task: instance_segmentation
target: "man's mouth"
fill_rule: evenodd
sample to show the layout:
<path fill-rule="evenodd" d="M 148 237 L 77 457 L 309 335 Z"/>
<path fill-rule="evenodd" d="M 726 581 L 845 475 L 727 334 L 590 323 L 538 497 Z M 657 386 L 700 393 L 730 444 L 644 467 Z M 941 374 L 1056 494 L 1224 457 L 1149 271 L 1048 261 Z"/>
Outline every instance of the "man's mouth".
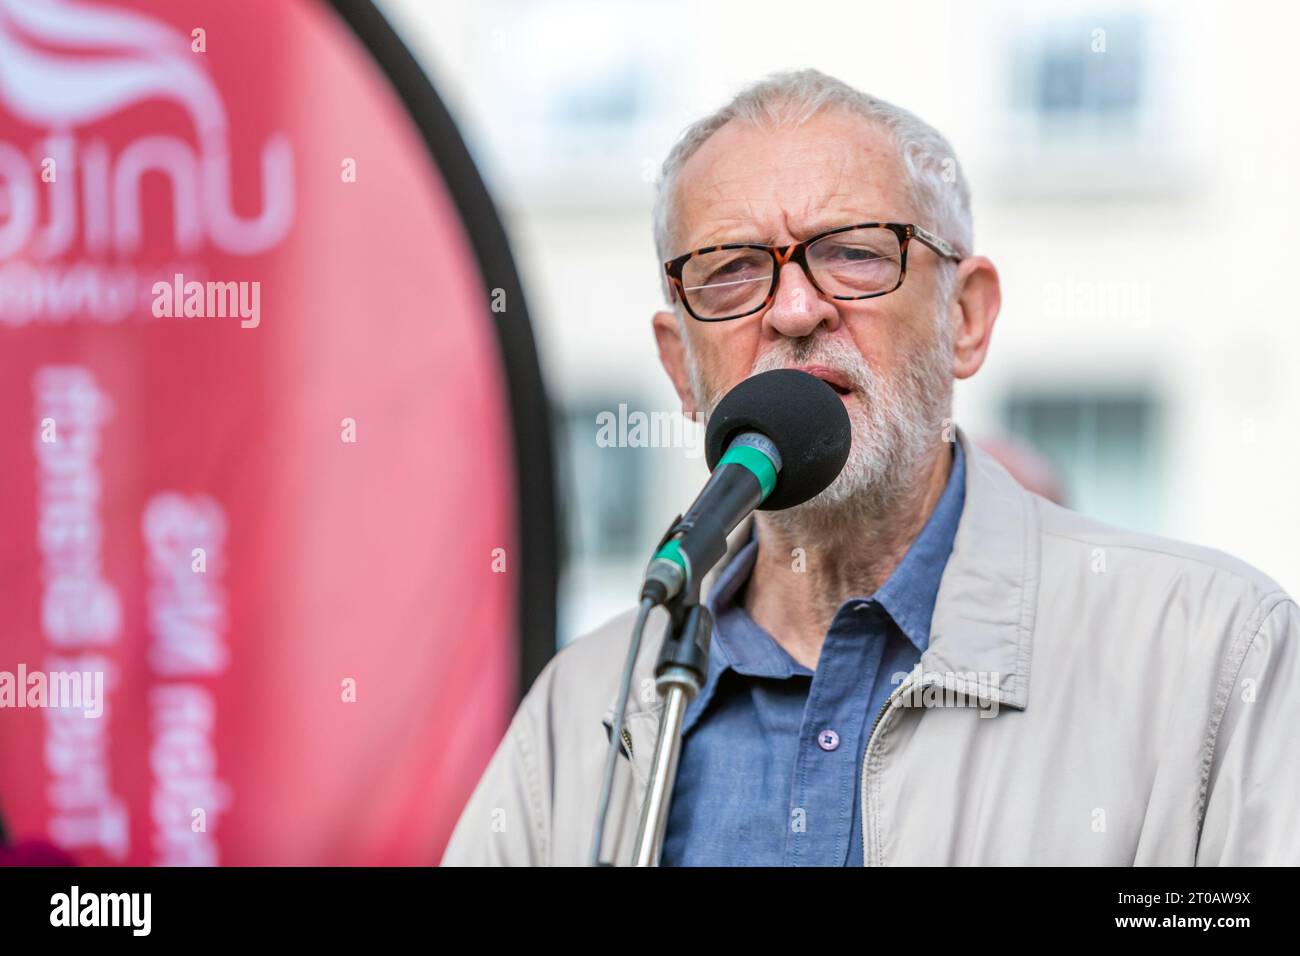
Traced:
<path fill-rule="evenodd" d="M 854 389 L 851 379 L 844 372 L 823 366 L 814 365 L 797 367 L 797 370 L 810 374 L 825 382 L 841 396 L 845 396 L 853 393 Z"/>

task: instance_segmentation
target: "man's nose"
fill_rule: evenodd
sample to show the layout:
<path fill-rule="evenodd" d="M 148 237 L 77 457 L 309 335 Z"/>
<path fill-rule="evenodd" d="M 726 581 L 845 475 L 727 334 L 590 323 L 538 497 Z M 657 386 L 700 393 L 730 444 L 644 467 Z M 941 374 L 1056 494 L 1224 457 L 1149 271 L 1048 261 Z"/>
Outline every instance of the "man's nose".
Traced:
<path fill-rule="evenodd" d="M 812 284 L 801 266 L 795 262 L 788 262 L 782 267 L 774 300 L 764 317 L 764 325 L 780 335 L 792 338 L 803 338 L 813 333 L 819 325 L 825 324 L 828 331 L 835 331 L 839 323 L 839 314 L 834 304 L 824 298 Z"/>

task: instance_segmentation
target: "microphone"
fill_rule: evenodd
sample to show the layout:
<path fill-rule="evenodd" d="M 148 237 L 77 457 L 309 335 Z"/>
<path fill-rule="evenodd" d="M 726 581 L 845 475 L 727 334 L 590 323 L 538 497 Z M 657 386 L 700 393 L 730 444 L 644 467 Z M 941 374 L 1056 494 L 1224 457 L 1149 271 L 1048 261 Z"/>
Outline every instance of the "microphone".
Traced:
<path fill-rule="evenodd" d="M 848 458 L 852 437 L 849 416 L 837 392 L 820 379 L 796 369 L 775 369 L 744 379 L 725 395 L 710 418 L 706 433 L 706 459 L 713 474 L 686 513 L 675 522 L 648 565 L 640 600 L 662 606 L 685 590 L 693 590 L 708 570 L 725 554 L 727 536 L 754 510 L 783 510 L 815 497 L 836 479 Z"/>

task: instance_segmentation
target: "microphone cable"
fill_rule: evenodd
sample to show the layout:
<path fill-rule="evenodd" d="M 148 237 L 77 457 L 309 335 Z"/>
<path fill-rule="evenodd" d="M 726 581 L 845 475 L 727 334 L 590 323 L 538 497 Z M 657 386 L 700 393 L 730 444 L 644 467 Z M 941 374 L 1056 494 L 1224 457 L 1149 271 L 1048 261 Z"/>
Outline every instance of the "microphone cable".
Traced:
<path fill-rule="evenodd" d="M 614 722 L 610 732 L 610 742 L 607 753 L 590 858 L 590 866 L 614 865 L 613 863 L 605 864 L 600 861 L 604 829 L 612 793 L 612 786 L 621 739 L 627 702 L 644 629 L 650 612 L 656 605 L 652 599 L 646 598 L 641 601 L 621 679 L 621 685 L 615 708 Z"/>

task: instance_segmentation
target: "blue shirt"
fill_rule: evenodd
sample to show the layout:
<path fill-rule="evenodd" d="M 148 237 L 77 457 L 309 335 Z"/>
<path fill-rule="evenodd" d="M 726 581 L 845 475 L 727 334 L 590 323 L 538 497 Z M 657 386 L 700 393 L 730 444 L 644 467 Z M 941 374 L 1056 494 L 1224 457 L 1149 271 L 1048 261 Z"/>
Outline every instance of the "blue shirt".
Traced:
<path fill-rule="evenodd" d="M 660 863 L 669 866 L 862 866 L 863 854 L 860 783 L 866 743 L 876 717 L 902 675 L 913 668 L 928 645 L 931 620 L 942 574 L 949 556 L 964 503 L 964 454 L 955 441 L 949 480 L 930 517 L 892 574 L 873 596 L 851 597 L 838 608 L 823 642 L 815 673 L 797 662 L 746 613 L 741 599 L 756 559 L 758 540 L 753 536 L 724 569 L 706 602 L 714 616 L 708 674 L 700 693 L 685 711 L 681 754 Z"/>

